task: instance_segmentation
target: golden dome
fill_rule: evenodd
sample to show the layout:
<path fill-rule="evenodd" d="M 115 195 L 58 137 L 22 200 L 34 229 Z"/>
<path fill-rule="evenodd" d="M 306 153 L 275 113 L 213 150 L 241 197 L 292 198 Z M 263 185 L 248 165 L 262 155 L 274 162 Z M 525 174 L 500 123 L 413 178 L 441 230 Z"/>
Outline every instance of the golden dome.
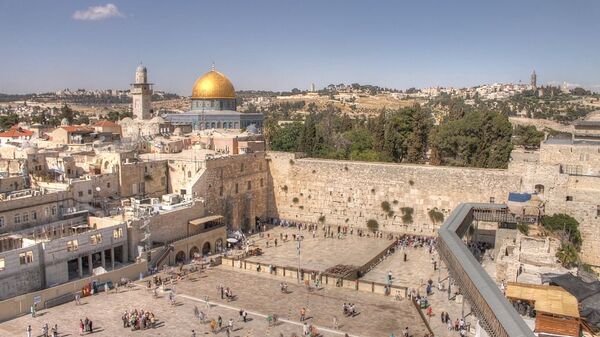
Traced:
<path fill-rule="evenodd" d="M 221 73 L 215 70 L 211 70 L 196 80 L 192 92 L 192 99 L 235 99 L 235 91 L 233 85 L 227 77 Z"/>

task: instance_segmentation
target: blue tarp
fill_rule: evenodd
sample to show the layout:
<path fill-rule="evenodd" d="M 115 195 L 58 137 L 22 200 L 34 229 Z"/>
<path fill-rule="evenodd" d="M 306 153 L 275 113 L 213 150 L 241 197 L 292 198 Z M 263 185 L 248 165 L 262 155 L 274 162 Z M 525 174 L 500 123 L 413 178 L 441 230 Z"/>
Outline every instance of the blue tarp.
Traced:
<path fill-rule="evenodd" d="M 531 198 L 531 194 L 527 193 L 516 193 L 510 192 L 512 193 L 509 193 L 508 201 L 517 202 L 526 202 L 530 200 Z"/>

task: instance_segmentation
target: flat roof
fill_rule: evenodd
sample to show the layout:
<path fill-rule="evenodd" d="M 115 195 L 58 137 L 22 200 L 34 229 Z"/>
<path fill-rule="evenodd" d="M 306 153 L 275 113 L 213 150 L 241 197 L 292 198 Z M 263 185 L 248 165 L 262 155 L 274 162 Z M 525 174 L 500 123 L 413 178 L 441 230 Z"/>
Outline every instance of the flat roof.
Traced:
<path fill-rule="evenodd" d="M 509 282 L 506 291 L 506 297 L 512 299 L 519 299 L 534 302 L 534 307 L 537 312 L 541 312 L 558 315 L 579 318 L 578 302 L 575 297 L 561 287 L 557 286 L 537 285 Z"/>

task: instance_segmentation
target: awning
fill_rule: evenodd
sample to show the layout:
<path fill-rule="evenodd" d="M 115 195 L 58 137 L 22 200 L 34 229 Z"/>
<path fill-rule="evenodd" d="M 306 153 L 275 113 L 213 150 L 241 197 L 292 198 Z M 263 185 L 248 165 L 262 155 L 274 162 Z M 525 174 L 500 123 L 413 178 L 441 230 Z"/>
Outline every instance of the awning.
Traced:
<path fill-rule="evenodd" d="M 534 302 L 534 307 L 536 311 L 551 314 L 570 317 L 579 318 L 578 302 L 576 298 L 568 292 L 562 288 L 557 286 L 551 286 L 524 284 L 509 282 L 506 291 L 506 297 L 513 300 L 524 300 Z"/>
<path fill-rule="evenodd" d="M 209 216 L 195 219 L 189 221 L 189 224 L 197 226 L 205 223 L 213 221 L 220 220 L 224 217 L 220 215 L 211 215 L 213 216 Z"/>

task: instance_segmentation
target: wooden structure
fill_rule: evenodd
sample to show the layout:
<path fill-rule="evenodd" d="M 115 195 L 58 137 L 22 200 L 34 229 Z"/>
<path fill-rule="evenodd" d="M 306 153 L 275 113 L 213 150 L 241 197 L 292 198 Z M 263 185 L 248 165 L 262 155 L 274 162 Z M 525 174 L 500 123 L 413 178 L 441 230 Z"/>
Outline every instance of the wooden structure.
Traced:
<path fill-rule="evenodd" d="M 506 297 L 512 301 L 520 300 L 532 304 L 536 312 L 535 331 L 538 335 L 580 336 L 581 325 L 577 299 L 572 295 L 561 287 L 556 286 L 536 285 L 509 282 L 506 291 Z"/>

